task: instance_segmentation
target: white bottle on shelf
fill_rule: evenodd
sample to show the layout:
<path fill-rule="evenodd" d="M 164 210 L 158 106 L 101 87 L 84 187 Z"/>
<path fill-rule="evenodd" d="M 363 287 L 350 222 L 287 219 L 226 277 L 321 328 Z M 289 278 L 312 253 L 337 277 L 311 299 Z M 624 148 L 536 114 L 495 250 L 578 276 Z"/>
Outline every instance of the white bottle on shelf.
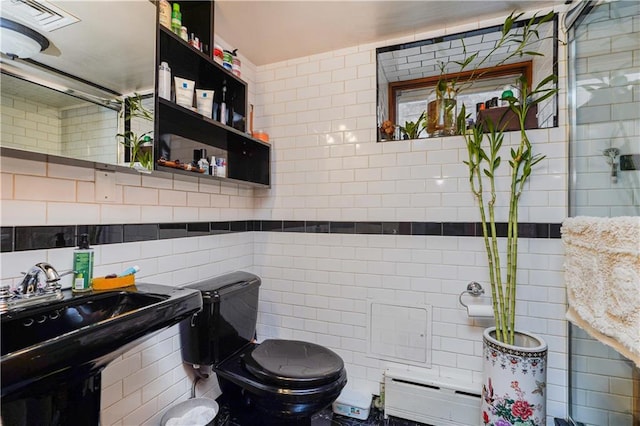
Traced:
<path fill-rule="evenodd" d="M 162 62 L 159 67 L 158 78 L 158 95 L 164 99 L 171 100 L 171 70 L 167 62 Z"/>

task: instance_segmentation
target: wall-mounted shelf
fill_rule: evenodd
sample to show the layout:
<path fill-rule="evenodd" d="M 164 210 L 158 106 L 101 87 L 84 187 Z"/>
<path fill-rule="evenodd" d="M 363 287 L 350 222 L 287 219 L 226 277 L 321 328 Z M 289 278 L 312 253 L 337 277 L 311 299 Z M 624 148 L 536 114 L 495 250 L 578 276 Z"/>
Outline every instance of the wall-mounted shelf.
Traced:
<path fill-rule="evenodd" d="M 171 69 L 172 81 L 175 76 L 195 81 L 195 88 L 214 90 L 214 102 L 212 119 L 167 100 L 156 96 L 155 158 L 157 169 L 177 173 L 195 174 L 187 172 L 157 165 L 157 161 L 161 156 L 168 160 L 180 159 L 183 163 L 191 161 L 193 150 L 212 147 L 210 151 L 226 157 L 227 165 L 227 177 L 221 179 L 258 186 L 270 186 L 270 145 L 250 137 L 245 131 L 248 106 L 247 97 L 247 84 L 242 80 L 212 60 L 211 56 L 213 39 L 213 2 L 207 1 L 182 2 L 183 12 L 183 24 L 188 27 L 188 31 L 203 35 L 201 40 L 207 40 L 209 44 L 203 53 L 196 49 L 166 28 L 158 25 L 157 54 L 157 64 L 167 62 Z M 229 113 L 228 125 L 222 124 L 219 117 L 222 98 L 223 86 L 227 87 L 225 99 Z"/>

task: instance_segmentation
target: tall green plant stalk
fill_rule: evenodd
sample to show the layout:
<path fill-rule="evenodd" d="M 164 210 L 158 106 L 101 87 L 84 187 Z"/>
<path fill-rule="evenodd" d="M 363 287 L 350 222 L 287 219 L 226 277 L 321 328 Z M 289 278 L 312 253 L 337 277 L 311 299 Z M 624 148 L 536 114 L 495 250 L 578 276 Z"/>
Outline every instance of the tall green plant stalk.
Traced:
<path fill-rule="evenodd" d="M 464 90 L 472 86 L 474 82 L 495 67 L 502 65 L 514 58 L 525 55 L 542 56 L 541 53 L 529 50 L 532 43 L 541 41 L 550 37 L 540 38 L 539 29 L 541 25 L 552 20 L 556 13 L 552 11 L 541 17 L 535 14 L 517 31 L 513 32 L 514 24 L 525 14 L 512 12 L 505 20 L 503 24 L 500 38 L 484 57 L 478 59 L 480 51 L 468 56 L 466 46 L 462 40 L 463 53 L 466 57 L 461 61 L 439 62 L 440 78 L 436 85 L 436 95 L 442 98 L 447 89 L 450 84 L 456 96 Z M 459 66 L 458 72 L 462 72 L 473 66 L 470 76 L 464 78 L 462 83 L 458 85 L 458 78 L 450 79 L 445 78 L 445 71 L 450 62 Z M 509 48 L 509 53 L 498 61 L 492 64 L 490 68 L 482 68 L 487 61 L 495 54 L 505 48 Z"/>
<path fill-rule="evenodd" d="M 520 197 L 531 174 L 533 167 L 546 157 L 534 154 L 525 128 L 526 115 L 532 106 L 545 100 L 556 93 L 555 84 L 552 89 L 545 87 L 550 83 L 555 83 L 556 77 L 551 75 L 540 82 L 532 92 L 528 93 L 526 81 L 522 77 L 523 103 L 514 97 L 508 98 L 509 108 L 517 117 L 520 130 L 520 140 L 519 145 L 510 149 L 510 193 L 507 228 L 506 271 L 504 282 L 502 272 L 495 213 L 496 190 L 495 175 L 501 163 L 500 150 L 503 144 L 504 134 L 502 129 L 498 129 L 493 122 L 487 121 L 488 132 L 486 136 L 487 148 L 484 148 L 485 135 L 481 126 L 475 127 L 471 133 L 465 135 L 469 161 L 463 161 L 468 166 L 471 190 L 478 202 L 485 246 L 488 262 L 497 340 L 513 345 L 515 333 L 517 271 L 518 261 L 518 209 Z M 488 200 L 485 200 L 484 187 L 485 178 L 489 184 Z"/>

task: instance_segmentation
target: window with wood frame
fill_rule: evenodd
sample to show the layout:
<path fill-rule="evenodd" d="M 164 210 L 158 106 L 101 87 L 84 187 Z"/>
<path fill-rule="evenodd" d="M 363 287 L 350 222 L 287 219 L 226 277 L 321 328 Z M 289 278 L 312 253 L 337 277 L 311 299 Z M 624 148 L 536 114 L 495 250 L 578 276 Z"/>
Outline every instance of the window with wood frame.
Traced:
<path fill-rule="evenodd" d="M 516 97 L 521 91 L 518 81 L 521 76 L 525 77 L 530 90 L 533 72 L 533 65 L 531 61 L 504 65 L 465 72 L 448 74 L 389 83 L 389 117 L 392 122 L 401 125 L 408 121 L 416 121 L 427 108 L 427 103 L 435 98 L 435 86 L 441 78 L 456 81 L 456 87 L 462 88 L 457 97 L 458 105 L 465 105 L 468 121 L 476 122 L 476 105 L 496 97 L 499 99 L 505 88 L 511 89 Z M 474 80 L 471 85 L 470 79 Z"/>

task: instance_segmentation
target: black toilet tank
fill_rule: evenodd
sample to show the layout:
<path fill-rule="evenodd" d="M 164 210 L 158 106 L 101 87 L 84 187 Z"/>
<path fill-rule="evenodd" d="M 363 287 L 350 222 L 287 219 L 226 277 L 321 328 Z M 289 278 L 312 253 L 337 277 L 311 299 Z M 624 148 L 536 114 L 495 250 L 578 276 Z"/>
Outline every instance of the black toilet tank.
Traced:
<path fill-rule="evenodd" d="M 255 335 L 257 318 L 260 280 L 258 276 L 246 272 L 238 271 L 204 280 L 184 287 L 200 290 L 203 298 L 203 310 L 194 317 L 181 321 L 180 328 L 181 349 L 183 361 L 191 364 L 215 366 L 251 342 Z"/>

